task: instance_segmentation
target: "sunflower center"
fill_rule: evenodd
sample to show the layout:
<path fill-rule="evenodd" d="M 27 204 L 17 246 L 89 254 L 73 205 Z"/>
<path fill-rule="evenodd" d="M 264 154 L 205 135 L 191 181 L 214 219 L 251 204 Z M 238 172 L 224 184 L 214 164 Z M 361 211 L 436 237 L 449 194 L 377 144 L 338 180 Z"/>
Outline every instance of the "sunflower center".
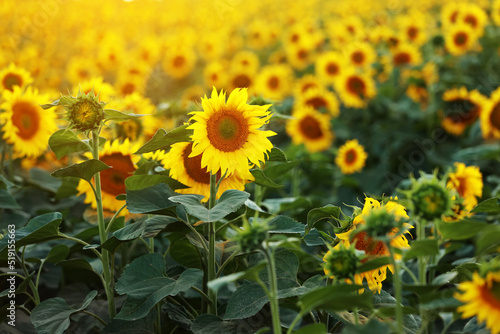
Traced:
<path fill-rule="evenodd" d="M 244 74 L 239 74 L 233 79 L 233 83 L 234 87 L 239 88 L 247 88 L 250 86 L 251 82 L 251 80 L 248 75 Z"/>
<path fill-rule="evenodd" d="M 21 86 L 23 82 L 22 77 L 17 74 L 13 73 L 9 73 L 4 77 L 3 82 L 3 86 L 8 90 L 13 91 L 13 87 L 16 86 Z"/>
<path fill-rule="evenodd" d="M 240 112 L 232 110 L 221 110 L 223 111 L 213 114 L 207 122 L 207 136 L 213 146 L 219 150 L 225 152 L 232 152 L 238 150 L 246 143 L 249 133 L 249 126 L 247 121 Z"/>
<path fill-rule="evenodd" d="M 468 35 L 464 32 L 458 32 L 454 37 L 454 43 L 459 46 L 462 46 L 466 44 L 468 39 Z"/>
<path fill-rule="evenodd" d="M 387 247 L 385 246 L 384 242 L 380 241 L 375 241 L 371 236 L 370 238 L 365 231 L 356 234 L 355 239 L 356 243 L 355 248 L 359 250 L 365 251 L 366 255 L 369 257 L 364 259 L 360 262 L 366 262 L 371 257 L 376 256 L 383 255 L 388 253 Z"/>
<path fill-rule="evenodd" d="M 471 124 L 477 119 L 479 112 L 478 106 L 467 99 L 455 99 L 447 103 L 445 113 L 447 118 L 451 120 L 453 123 L 464 124 Z"/>
<path fill-rule="evenodd" d="M 497 103 L 493 108 L 493 109 L 490 115 L 490 121 L 493 127 L 494 127 L 498 130 L 500 130 L 500 103 Z"/>
<path fill-rule="evenodd" d="M 135 90 L 135 85 L 132 83 L 126 83 L 122 88 L 121 90 L 123 95 L 127 95 L 132 94 Z"/>
<path fill-rule="evenodd" d="M 339 68 L 337 64 L 333 63 L 328 63 L 326 67 L 326 70 L 329 75 L 335 75 L 339 72 Z"/>
<path fill-rule="evenodd" d="M 18 130 L 17 135 L 23 139 L 28 140 L 35 136 L 40 126 L 40 118 L 36 106 L 24 101 L 19 101 L 14 104 L 12 108 L 13 112 L 12 119 L 13 124 Z"/>
<path fill-rule="evenodd" d="M 184 57 L 179 55 L 179 56 L 174 57 L 173 62 L 173 66 L 178 68 L 183 66 L 185 64 L 186 60 Z"/>
<path fill-rule="evenodd" d="M 362 64 L 365 58 L 364 54 L 361 51 L 357 51 L 353 53 L 351 57 L 352 61 L 357 64 Z"/>
<path fill-rule="evenodd" d="M 101 176 L 102 190 L 107 193 L 115 196 L 126 193 L 126 190 L 124 182 L 126 178 L 130 176 L 135 170 L 134 166 L 131 160 L 130 156 L 119 153 L 113 153 L 111 154 L 102 156 L 100 161 L 102 161 L 112 168 L 101 171 Z"/>
<path fill-rule="evenodd" d="M 80 69 L 79 71 L 78 69 L 78 74 L 81 79 L 87 79 L 90 75 L 89 71 L 85 69 Z"/>
<path fill-rule="evenodd" d="M 311 116 L 305 116 L 300 122 L 300 129 L 303 134 L 307 137 L 311 139 L 317 139 L 322 137 L 323 135 L 319 122 L 314 118 Z"/>
<path fill-rule="evenodd" d="M 477 18 L 474 16 L 469 14 L 465 17 L 464 21 L 470 25 L 474 28 L 476 28 L 478 24 Z"/>
<path fill-rule="evenodd" d="M 450 21 L 453 23 L 455 23 L 458 16 L 458 11 L 454 11 L 451 15 L 450 17 Z"/>
<path fill-rule="evenodd" d="M 416 38 L 418 33 L 418 29 L 415 27 L 410 27 L 407 32 L 409 38 L 412 40 Z"/>
<path fill-rule="evenodd" d="M 304 49 L 300 49 L 297 54 L 297 57 L 301 60 L 305 60 L 307 58 L 308 54 L 306 50 Z"/>
<path fill-rule="evenodd" d="M 317 96 L 306 100 L 305 104 L 310 106 L 317 110 L 318 110 L 321 108 L 326 108 L 328 107 L 328 103 L 327 102 L 324 98 Z"/>
<path fill-rule="evenodd" d="M 393 59 L 396 66 L 399 66 L 408 64 L 411 60 L 411 58 L 409 54 L 405 52 L 400 52 L 395 55 Z"/>
<path fill-rule="evenodd" d="M 279 86 L 279 79 L 275 76 L 273 76 L 269 78 L 268 83 L 269 88 L 273 89 L 273 90 L 278 88 Z"/>
<path fill-rule="evenodd" d="M 184 149 L 183 156 L 183 160 L 185 169 L 188 176 L 192 178 L 196 182 L 206 184 L 210 184 L 210 174 L 206 168 L 201 168 L 202 154 L 190 158 L 189 156 L 192 151 L 192 143 L 188 143 L 190 144 Z M 220 178 L 220 171 L 218 175 Z"/>
<path fill-rule="evenodd" d="M 345 162 L 348 164 L 353 164 L 357 159 L 357 152 L 353 149 L 351 149 L 347 151 L 345 155 Z"/>
<path fill-rule="evenodd" d="M 298 42 L 299 38 L 299 35 L 296 33 L 294 33 L 291 37 L 291 42 L 294 43 Z"/>
<path fill-rule="evenodd" d="M 479 287 L 480 296 L 479 299 L 485 302 L 496 309 L 500 309 L 500 283 L 498 282 L 492 282 L 492 286 L 490 287 L 489 288 L 487 283 Z"/>
<path fill-rule="evenodd" d="M 302 86 L 301 91 L 303 93 L 307 91 L 309 89 L 317 87 L 318 86 L 314 83 L 307 83 Z"/>
<path fill-rule="evenodd" d="M 364 81 L 358 77 L 354 76 L 349 78 L 347 82 L 347 86 L 348 90 L 355 94 L 359 96 L 364 96 L 365 94 L 366 87 Z"/>

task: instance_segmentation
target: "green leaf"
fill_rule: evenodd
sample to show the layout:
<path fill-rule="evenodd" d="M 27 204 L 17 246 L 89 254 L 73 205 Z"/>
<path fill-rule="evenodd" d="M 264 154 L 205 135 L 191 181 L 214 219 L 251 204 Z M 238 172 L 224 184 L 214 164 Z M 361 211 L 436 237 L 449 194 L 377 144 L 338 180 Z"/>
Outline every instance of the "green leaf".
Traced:
<path fill-rule="evenodd" d="M 75 308 L 68 305 L 64 299 L 58 297 L 49 299 L 42 302 L 34 308 L 30 316 L 31 321 L 39 334 L 55 334 L 64 333 L 68 328 L 70 324 L 70 317 L 74 314 L 86 309 L 97 295 L 97 291 L 93 289 L 85 298 L 81 307 Z"/>
<path fill-rule="evenodd" d="M 284 186 L 276 183 L 266 176 L 262 170 L 260 169 L 253 169 L 251 170 L 250 171 L 253 176 L 254 176 L 255 180 L 253 181 L 254 183 L 264 187 L 273 188 L 280 188 Z"/>
<path fill-rule="evenodd" d="M 480 255 L 489 252 L 497 252 L 497 249 L 500 245 L 500 225 L 488 225 L 478 232 L 475 238 L 476 250 L 476 255 Z"/>
<path fill-rule="evenodd" d="M 341 211 L 339 207 L 330 204 L 323 207 L 310 210 L 307 216 L 307 221 L 306 234 L 310 231 L 318 221 L 325 219 L 335 219 L 339 218 Z"/>
<path fill-rule="evenodd" d="M 69 253 L 70 251 L 69 247 L 63 244 L 59 244 L 61 245 L 56 245 L 55 247 L 51 248 L 45 260 L 46 262 L 55 263 L 59 262 L 65 259 Z"/>
<path fill-rule="evenodd" d="M 125 185 L 127 189 L 132 191 L 139 190 L 162 183 L 165 183 L 170 186 L 171 189 L 181 189 L 187 187 L 182 184 L 166 175 L 160 174 L 155 174 L 151 175 L 145 174 L 140 175 L 133 175 L 125 179 Z"/>
<path fill-rule="evenodd" d="M 106 120 L 104 121 L 110 121 L 110 120 L 118 122 L 131 120 L 132 119 L 136 119 L 146 115 L 130 113 L 127 114 L 117 110 L 111 109 L 104 109 L 103 111 L 105 115 L 104 119 Z"/>
<path fill-rule="evenodd" d="M 329 244 L 330 243 L 326 241 L 327 239 L 320 233 L 323 233 L 319 231 L 315 228 L 314 228 L 309 231 L 309 233 L 304 236 L 303 235 L 303 240 L 306 245 L 311 246 L 320 246 Z"/>
<path fill-rule="evenodd" d="M 47 241 L 62 238 L 59 234 L 59 226 L 62 221 L 62 215 L 58 211 L 53 213 L 48 213 L 31 219 L 26 226 L 16 231 L 15 235 L 16 243 L 16 249 L 26 245 L 40 243 Z M 0 250 L 3 256 L 3 249 L 7 246 L 9 238 L 2 238 L 0 241 Z"/>
<path fill-rule="evenodd" d="M 265 169 L 267 177 L 271 179 L 272 180 L 278 179 L 278 178 L 283 176 L 289 171 L 295 167 L 299 164 L 299 163 L 298 159 L 294 161 L 283 163 L 274 163 L 271 165 L 267 165 Z"/>
<path fill-rule="evenodd" d="M 344 334 L 383 334 L 390 333 L 391 331 L 388 325 L 372 318 L 370 321 L 363 325 L 359 325 L 347 324 L 343 329 L 341 333 Z"/>
<path fill-rule="evenodd" d="M 143 236 L 145 238 L 149 238 L 154 237 L 159 233 L 168 225 L 175 222 L 179 221 L 179 219 L 174 217 L 162 216 L 153 216 L 153 217 L 146 219 L 145 224 L 146 222 L 146 227 Z"/>
<path fill-rule="evenodd" d="M 416 240 L 411 243 L 411 247 L 405 252 L 404 259 L 406 262 L 410 259 L 415 258 L 421 256 L 428 256 L 435 255 L 439 254 L 439 248 L 437 240 L 431 239 L 424 240 Z"/>
<path fill-rule="evenodd" d="M 438 286 L 441 286 L 450 283 L 458 274 L 458 272 L 456 271 L 449 271 L 451 272 L 444 273 L 436 277 L 432 280 L 431 284 Z"/>
<path fill-rule="evenodd" d="M 102 244 L 102 248 L 114 253 L 119 246 L 125 242 L 136 239 L 141 236 L 142 236 L 146 228 L 146 221 L 139 221 L 141 222 L 136 222 L 128 225 L 114 232 L 112 237 L 107 240 Z"/>
<path fill-rule="evenodd" d="M 356 271 L 359 273 L 361 273 L 369 271 L 374 270 L 383 266 L 387 265 L 391 263 L 391 261 L 390 257 L 389 257 L 383 256 L 385 257 L 378 257 L 375 259 L 370 260 L 363 263 L 359 266 L 358 267 Z"/>
<path fill-rule="evenodd" d="M 192 130 L 187 129 L 188 125 L 183 125 L 167 133 L 164 129 L 159 129 L 155 134 L 152 139 L 140 148 L 135 154 L 141 154 L 151 152 L 158 150 L 167 150 L 173 144 L 179 142 L 189 142 L 192 134 Z"/>
<path fill-rule="evenodd" d="M 315 323 L 317 324 L 313 324 L 305 326 L 296 331 L 292 332 L 295 334 L 327 334 L 327 330 L 326 329 L 325 324 L 319 323 Z"/>
<path fill-rule="evenodd" d="M 95 174 L 99 172 L 107 169 L 112 168 L 101 161 L 96 159 L 92 159 L 71 166 L 59 169 L 50 174 L 54 177 L 62 178 L 67 177 L 75 177 L 86 180 L 89 183 Z"/>
<path fill-rule="evenodd" d="M 288 161 L 284 152 L 280 149 L 276 147 L 273 147 L 269 153 L 269 155 L 267 161 L 285 162 L 289 162 Z"/>
<path fill-rule="evenodd" d="M 299 302 L 302 313 L 306 313 L 314 309 L 322 309 L 332 311 L 352 310 L 354 308 L 359 308 L 370 309 L 372 306 L 373 293 L 369 292 L 358 294 L 358 290 L 363 286 L 342 284 L 338 285 L 328 286 L 314 290 L 300 297 Z"/>
<path fill-rule="evenodd" d="M 12 197 L 8 191 L 4 189 L 0 189 L 0 208 L 5 209 L 20 209 L 20 207 L 17 203 L 15 199 Z"/>
<path fill-rule="evenodd" d="M 141 319 L 135 321 L 131 321 L 121 320 L 115 318 L 110 321 L 102 331 L 102 333 L 107 334 L 155 334 L 154 325 L 155 327 L 155 320 L 157 316 L 157 312 L 150 312 L 147 316 Z"/>
<path fill-rule="evenodd" d="M 500 212 L 500 198 L 496 197 L 494 197 L 486 200 L 480 203 L 474 208 L 471 211 L 471 213 L 496 213 Z"/>
<path fill-rule="evenodd" d="M 297 234 L 304 234 L 305 225 L 289 217 L 283 216 L 277 216 L 273 218 L 268 222 L 269 229 L 269 233 Z"/>
<path fill-rule="evenodd" d="M 201 270 L 190 268 L 184 271 L 177 280 L 166 277 L 165 272 L 166 266 L 165 259 L 159 254 L 155 253 L 144 255 L 134 260 L 126 269 L 116 284 L 116 292 L 122 295 L 127 293 L 127 298 L 124 303 L 120 312 L 117 314 L 116 319 L 129 320 L 135 320 L 145 317 L 154 306 L 164 298 L 168 296 L 175 296 L 180 292 L 188 290 L 192 287 L 201 285 L 203 274 Z"/>
<path fill-rule="evenodd" d="M 440 221 L 437 226 L 439 231 L 442 235 L 444 239 L 459 240 L 464 240 L 469 239 L 473 237 L 480 231 L 488 225 L 483 222 L 474 221 L 470 220 L 461 220 L 463 221 L 452 222 L 448 222 Z"/>
<path fill-rule="evenodd" d="M 84 151 L 91 151 L 91 147 L 86 143 L 79 139 L 77 135 L 73 131 L 66 129 L 61 129 L 52 134 L 49 140 L 49 147 L 55 154 L 58 160 L 67 155 L 73 153 Z"/>
<path fill-rule="evenodd" d="M 169 208 L 170 208 L 176 205 L 168 199 L 168 198 L 174 194 L 166 184 L 162 183 L 136 191 L 127 189 L 127 196 L 126 200 L 128 211 L 132 213 L 136 213 L 163 214 L 167 213 Z"/>
<path fill-rule="evenodd" d="M 252 333 L 255 331 L 250 331 L 251 327 L 247 324 L 236 321 L 227 321 L 220 318 L 214 315 L 206 314 L 202 314 L 196 318 L 190 330 L 195 334 L 217 334 L 228 333 L 226 334 L 235 333 L 240 333 L 243 328 L 247 333 Z"/>
<path fill-rule="evenodd" d="M 87 260 L 83 258 L 75 258 L 71 259 L 60 261 L 56 264 L 59 266 L 75 269 L 85 270 L 93 273 L 99 276 L 102 272 L 102 264 L 100 260 L 92 261 L 92 263 Z"/>
<path fill-rule="evenodd" d="M 266 262 L 262 261 L 244 271 L 239 272 L 232 274 L 220 277 L 214 280 L 208 282 L 208 287 L 212 290 L 217 291 L 223 286 L 229 283 L 237 281 L 245 278 L 251 280 L 256 281 L 258 277 L 259 272 L 266 267 Z"/>

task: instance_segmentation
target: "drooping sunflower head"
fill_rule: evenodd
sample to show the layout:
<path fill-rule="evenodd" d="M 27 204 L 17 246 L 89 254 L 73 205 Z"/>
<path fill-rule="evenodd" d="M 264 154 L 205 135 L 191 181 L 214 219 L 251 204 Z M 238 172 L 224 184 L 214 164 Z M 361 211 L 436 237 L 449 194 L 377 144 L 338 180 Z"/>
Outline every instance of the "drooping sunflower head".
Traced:
<path fill-rule="evenodd" d="M 347 141 L 344 145 L 339 148 L 335 162 L 340 169 L 343 174 L 350 174 L 361 171 L 365 164 L 367 158 L 367 154 L 365 151 L 363 146 L 358 143 L 357 139 Z"/>
<path fill-rule="evenodd" d="M 409 193 L 409 197 L 413 206 L 414 213 L 424 219 L 428 220 L 439 219 L 444 215 L 451 214 L 452 200 L 452 193 L 445 188 L 443 181 L 438 180 L 436 174 L 432 175 L 422 174 L 419 179 L 416 180 L 412 178 L 412 187 Z"/>
<path fill-rule="evenodd" d="M 476 206 L 478 202 L 478 198 L 481 198 L 483 187 L 482 175 L 478 166 L 467 166 L 462 163 L 456 162 L 454 165 L 454 170 L 448 174 L 448 180 L 446 186 L 448 189 L 455 190 L 462 199 L 465 210 L 469 211 Z"/>
<path fill-rule="evenodd" d="M 348 279 L 352 280 L 360 263 L 360 260 L 357 255 L 354 246 L 346 247 L 343 243 L 339 243 L 325 254 L 323 258 L 323 267 L 325 274 L 331 278 L 339 279 L 340 280 L 344 279 Z"/>
<path fill-rule="evenodd" d="M 268 123 L 272 113 L 268 111 L 270 105 L 259 106 L 247 104 L 248 94 L 246 89 L 233 89 L 226 102 L 226 94 L 222 90 L 219 94 L 214 87 L 210 98 L 202 98 L 203 111 L 192 112 L 191 122 L 195 122 L 187 128 L 193 130 L 192 140 L 194 144 L 190 158 L 202 154 L 201 167 L 206 167 L 208 171 L 214 174 L 220 171 L 223 174 L 231 175 L 237 170 L 249 170 L 249 164 L 260 165 L 265 159 L 267 152 L 273 147 L 268 138 L 276 134 L 272 131 L 267 131 L 260 129 Z"/>
<path fill-rule="evenodd" d="M 16 86 L 21 88 L 25 87 L 33 82 L 33 80 L 29 72 L 22 68 L 17 67 L 13 62 L 7 67 L 0 71 L 0 93 L 5 90 L 11 91 L 12 92 Z"/>

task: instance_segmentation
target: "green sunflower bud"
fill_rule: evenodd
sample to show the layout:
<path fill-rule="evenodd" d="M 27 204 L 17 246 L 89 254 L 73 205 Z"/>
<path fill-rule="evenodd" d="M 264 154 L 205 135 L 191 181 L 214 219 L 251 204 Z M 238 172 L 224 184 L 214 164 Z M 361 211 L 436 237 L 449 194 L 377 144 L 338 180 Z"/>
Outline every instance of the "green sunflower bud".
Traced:
<path fill-rule="evenodd" d="M 452 213 L 451 209 L 452 205 L 452 201 L 451 199 L 452 195 L 442 182 L 437 179 L 436 175 L 430 177 L 427 175 L 423 175 L 417 180 L 412 180 L 412 188 L 410 193 L 410 197 L 413 205 L 414 213 L 424 219 L 431 220 L 442 217 L 443 215 Z"/>
<path fill-rule="evenodd" d="M 396 218 L 396 216 L 385 208 L 381 207 L 382 208 L 373 208 L 370 212 L 365 218 L 366 225 L 361 229 L 366 232 L 369 236 L 376 237 L 386 237 L 388 233 L 394 230 L 394 228 L 401 228 L 401 220 Z"/>
<path fill-rule="evenodd" d="M 346 248 L 341 242 L 339 245 L 334 248 L 329 250 L 325 255 L 323 259 L 324 263 L 323 265 L 324 271 L 326 275 L 340 279 L 352 278 L 353 277 L 360 262 L 359 258 L 357 256 L 353 247 Z"/>
<path fill-rule="evenodd" d="M 268 235 L 268 227 L 264 222 L 255 221 L 251 224 L 244 222 L 243 229 L 238 232 L 234 239 L 238 242 L 242 252 L 250 252 L 262 248 L 262 243 L 267 239 Z"/>

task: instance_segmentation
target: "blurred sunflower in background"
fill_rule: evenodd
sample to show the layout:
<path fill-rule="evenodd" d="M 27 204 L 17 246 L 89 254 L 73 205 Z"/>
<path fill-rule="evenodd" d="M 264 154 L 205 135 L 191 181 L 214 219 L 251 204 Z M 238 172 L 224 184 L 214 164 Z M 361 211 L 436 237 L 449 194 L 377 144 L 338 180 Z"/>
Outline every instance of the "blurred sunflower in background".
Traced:
<path fill-rule="evenodd" d="M 315 62 L 315 72 L 318 78 L 325 84 L 333 84 L 340 74 L 345 66 L 345 61 L 341 54 L 337 52 L 333 51 L 329 51 L 319 54 Z"/>
<path fill-rule="evenodd" d="M 350 67 L 345 69 L 345 70 L 336 82 L 335 88 L 338 93 L 341 100 L 347 107 L 358 108 L 362 108 L 366 106 L 368 101 L 376 95 L 376 89 L 375 82 L 369 74 L 359 72 L 354 68 Z"/>
<path fill-rule="evenodd" d="M 291 69 L 288 65 L 280 64 L 281 65 L 267 66 L 262 68 L 259 73 L 256 79 L 256 91 L 266 98 L 274 100 L 280 100 L 287 96 L 291 92 L 293 73 Z"/>
<path fill-rule="evenodd" d="M 331 118 L 328 114 L 324 114 L 317 111 L 309 105 L 301 108 L 295 109 L 292 115 L 293 118 L 287 121 L 286 130 L 294 145 L 304 144 L 307 150 L 311 153 L 323 151 L 331 147 L 334 137 L 330 124 Z"/>
<path fill-rule="evenodd" d="M 362 145 L 360 145 L 357 139 L 349 140 L 343 145 L 339 148 L 335 162 L 340 169 L 343 174 L 352 174 L 361 171 L 365 165 L 365 162 L 367 158 L 367 154 Z"/>
<path fill-rule="evenodd" d="M 324 88 L 309 88 L 302 93 L 296 96 L 296 107 L 299 108 L 306 107 L 310 107 L 318 111 L 329 113 L 333 117 L 337 117 L 340 111 L 338 99 L 336 97 L 334 93 Z"/>
<path fill-rule="evenodd" d="M 443 115 L 442 126 L 448 133 L 460 136 L 465 130 L 465 129 L 475 122 L 487 105 L 487 98 L 485 97 L 476 90 L 469 92 L 463 87 L 446 90 L 443 95 L 443 100 L 446 103 L 443 109 Z"/>
<path fill-rule="evenodd" d="M 16 86 L 22 88 L 26 87 L 33 82 L 33 79 L 28 71 L 22 68 L 18 67 L 12 62 L 8 67 L 1 70 L 0 73 L 0 92 L 7 90 L 12 92 Z"/>
<path fill-rule="evenodd" d="M 500 88 L 498 88 L 490 95 L 489 101 L 487 105 L 483 111 L 480 116 L 481 126 L 482 133 L 484 138 L 500 138 Z"/>
<path fill-rule="evenodd" d="M 482 197 L 483 184 L 482 177 L 479 167 L 475 166 L 467 166 L 462 163 L 456 162 L 454 165 L 454 171 L 448 174 L 447 188 L 455 190 L 463 200 L 463 205 L 466 211 L 472 210 L 478 203 L 478 198 Z"/>

